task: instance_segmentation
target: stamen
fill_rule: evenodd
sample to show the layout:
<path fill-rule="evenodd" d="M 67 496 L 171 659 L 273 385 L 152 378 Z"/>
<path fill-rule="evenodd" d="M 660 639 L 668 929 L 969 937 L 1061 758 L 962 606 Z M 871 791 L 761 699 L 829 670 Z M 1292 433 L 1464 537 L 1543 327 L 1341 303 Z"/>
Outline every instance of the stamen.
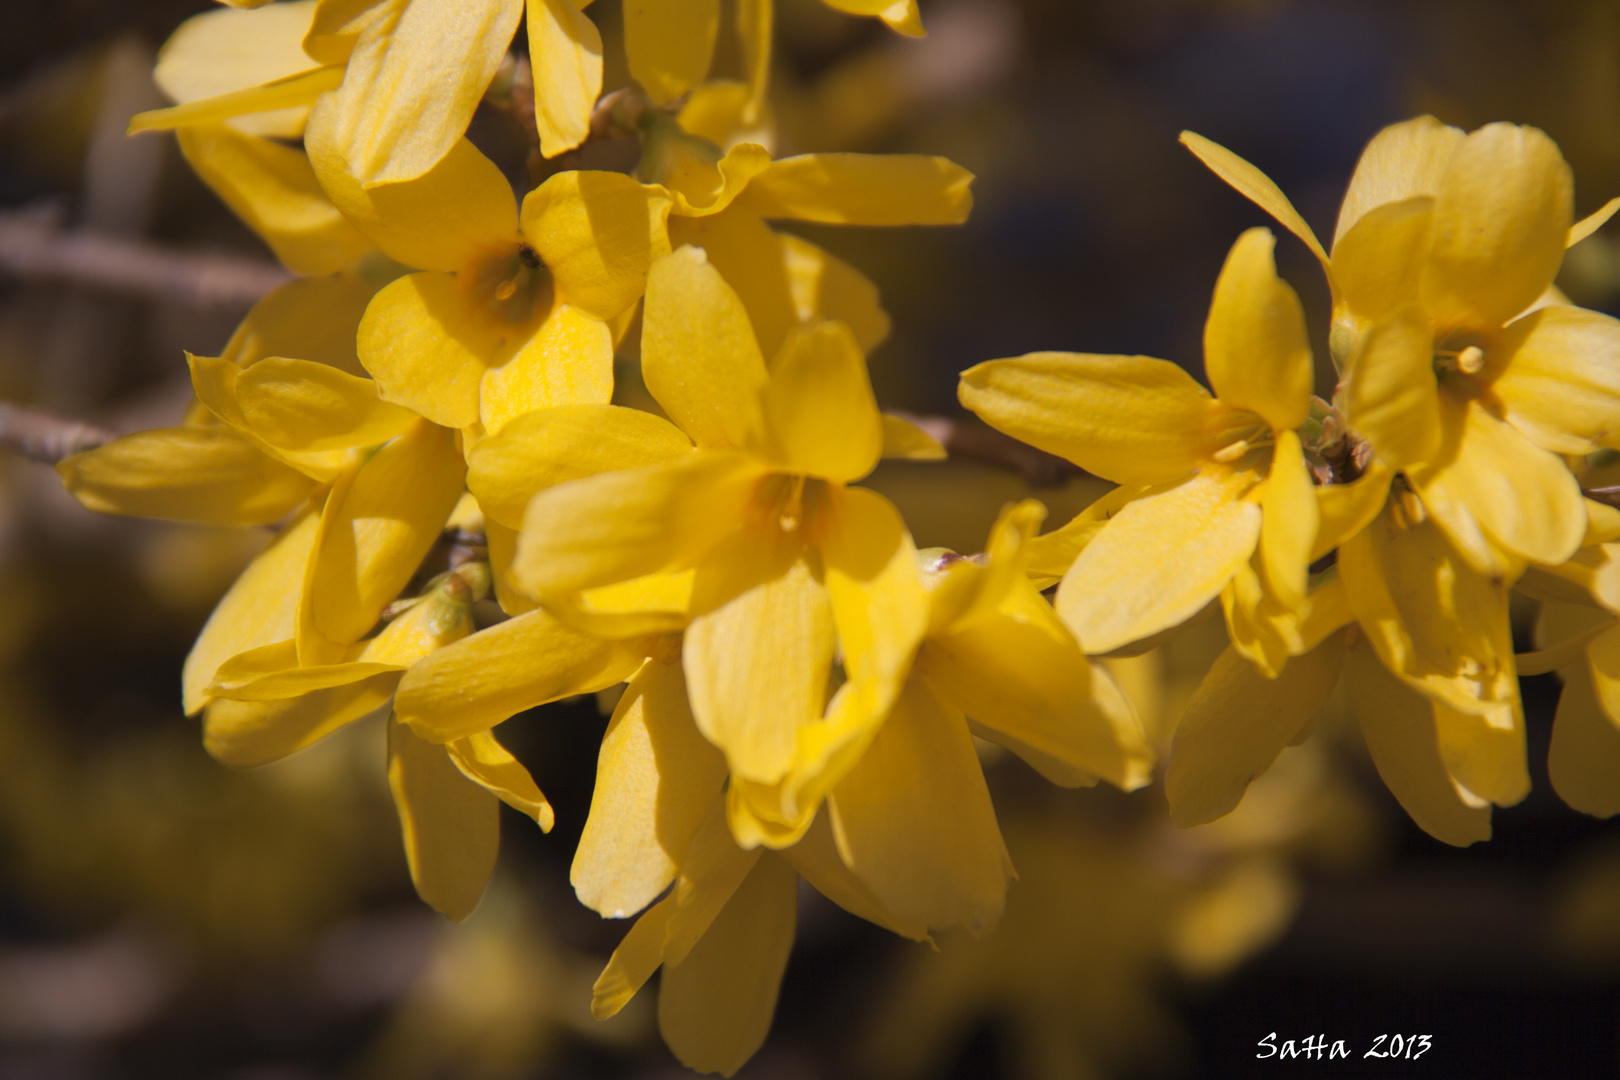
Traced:
<path fill-rule="evenodd" d="M 1239 439 L 1216 452 L 1213 457 L 1216 462 L 1229 463 L 1237 460 L 1249 451 L 1250 445 L 1246 439 Z"/>
<path fill-rule="evenodd" d="M 793 477 L 792 486 L 779 518 L 779 525 L 784 532 L 792 532 L 796 530 L 803 516 L 803 496 L 805 477 L 801 475 Z"/>
<path fill-rule="evenodd" d="M 515 277 L 503 281 L 497 286 L 494 292 L 495 298 L 500 301 L 505 301 L 511 299 L 515 294 L 517 290 L 517 279 Z"/>
<path fill-rule="evenodd" d="M 1456 360 L 1457 366 L 1462 372 L 1469 374 L 1476 374 L 1484 368 L 1485 356 L 1483 349 L 1477 346 L 1468 346 L 1459 353 Z"/>

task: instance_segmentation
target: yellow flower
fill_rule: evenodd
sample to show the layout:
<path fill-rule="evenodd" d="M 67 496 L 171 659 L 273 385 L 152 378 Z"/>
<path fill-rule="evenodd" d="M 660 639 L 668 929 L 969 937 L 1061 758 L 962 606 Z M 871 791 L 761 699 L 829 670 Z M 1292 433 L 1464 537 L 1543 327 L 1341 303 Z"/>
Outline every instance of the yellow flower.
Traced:
<path fill-rule="evenodd" d="M 1327 269 L 1335 293 L 1334 353 L 1346 370 L 1342 400 L 1349 425 L 1390 466 L 1403 471 L 1451 542 L 1479 573 L 1503 577 L 1517 560 L 1557 565 L 1573 554 L 1586 527 L 1579 486 L 1558 455 L 1586 453 L 1620 434 L 1620 321 L 1564 303 L 1544 303 L 1567 244 L 1597 228 L 1619 202 L 1571 229 L 1571 174 L 1554 144 L 1537 129 L 1494 123 L 1467 135 L 1427 117 L 1387 128 L 1365 150 L 1342 206 L 1331 259 L 1275 186 L 1245 161 L 1189 132 L 1183 138 L 1205 162 L 1303 238 Z"/>
<path fill-rule="evenodd" d="M 1254 228 L 1236 242 L 1219 277 L 1205 331 L 1206 372 L 1217 394 L 1213 398 L 1177 365 L 1152 358 L 1046 353 L 984 363 L 964 373 L 959 392 L 964 404 L 999 429 L 1123 486 L 1105 505 L 1112 515 L 1099 530 L 1095 515 L 1083 515 L 1068 527 L 1088 538 L 1058 587 L 1056 607 L 1087 653 L 1106 653 L 1178 625 L 1221 595 L 1233 639 L 1243 652 L 1272 675 L 1301 647 L 1296 624 L 1304 609 L 1308 561 L 1318 527 L 1318 507 L 1296 429 L 1307 419 L 1312 385 L 1311 357 L 1297 296 L 1275 273 L 1270 232 Z"/>
<path fill-rule="evenodd" d="M 492 162 L 463 139 L 421 179 L 367 190 L 346 175 L 327 126 L 333 99 L 323 99 L 313 110 L 306 142 L 315 171 L 345 216 L 388 256 L 422 271 L 397 279 L 377 294 L 359 328 L 359 357 L 387 400 L 401 402 L 432 421 L 478 438 L 534 407 L 606 400 L 611 396 L 614 334 L 608 323 L 630 310 L 642 293 L 649 263 L 668 249 L 664 222 L 670 203 L 661 190 L 612 172 L 561 172 L 527 195 L 520 211 L 508 182 Z"/>

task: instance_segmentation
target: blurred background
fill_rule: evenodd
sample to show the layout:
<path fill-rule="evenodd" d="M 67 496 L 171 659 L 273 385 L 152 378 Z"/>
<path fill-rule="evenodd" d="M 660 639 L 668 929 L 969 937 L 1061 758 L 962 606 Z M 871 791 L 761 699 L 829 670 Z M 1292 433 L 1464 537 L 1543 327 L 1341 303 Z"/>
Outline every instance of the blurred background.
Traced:
<path fill-rule="evenodd" d="M 94 517 L 66 498 L 47 466 L 0 461 L 0 1080 L 671 1077 L 685 1074 L 658 1041 L 649 992 L 606 1025 L 589 1018 L 589 986 L 623 930 L 574 903 L 566 874 L 586 814 L 604 715 L 592 699 L 547 706 L 501 729 L 558 810 L 551 835 L 508 810 L 498 881 L 470 920 L 453 926 L 414 899 L 386 789 L 380 728 L 363 724 L 268 769 L 235 773 L 211 761 L 179 706 L 179 665 L 213 603 L 267 535 Z M 1620 1066 L 1620 829 L 1565 808 L 1548 786 L 1544 761 L 1558 682 L 1548 675 L 1524 680 L 1534 792 L 1495 817 L 1495 839 L 1463 851 L 1441 846 L 1405 820 L 1335 705 L 1223 821 L 1187 832 L 1169 825 L 1161 789 L 1057 791 L 1014 758 L 986 758 L 1002 824 L 1018 873 L 1001 927 L 980 942 L 946 936 L 936 952 L 898 940 L 808 895 L 773 1034 L 743 1077 L 1115 1078 L 1315 1075 L 1611 1076 Z M 1324 236 L 1362 144 L 1384 124 L 1427 111 L 1467 129 L 1499 118 L 1543 127 L 1575 170 L 1577 217 L 1620 192 L 1620 3 L 1598 0 L 923 0 L 929 38 L 914 43 L 806 0 L 778 0 L 777 149 L 940 152 L 977 173 L 975 213 L 962 229 L 856 230 L 805 227 L 804 234 L 859 266 L 879 284 L 895 328 L 871 360 L 883 406 L 953 417 L 956 373 L 978 361 L 1040 349 L 1156 354 L 1199 371 L 1202 323 L 1217 270 L 1237 233 L 1266 219 L 1176 144 L 1191 127 L 1265 168 Z M 190 396 L 182 350 L 214 355 L 252 302 L 286 277 L 267 251 L 190 173 L 167 136 L 123 137 L 129 115 L 165 102 L 149 78 L 157 47 L 207 0 L 28 0 L 7 5 L 0 43 L 0 398 L 125 432 L 175 422 Z M 1034 493 L 1060 523 L 1101 491 L 1084 477 L 1034 490 L 1016 470 L 958 462 L 885 466 L 871 482 L 900 503 L 920 543 L 976 551 L 1004 501 Z M 1205 619 L 1148 656 L 1114 664 L 1161 740 L 1222 642 L 1220 619 Z M 1572 250 L 1560 283 L 1577 302 L 1614 313 L 1620 300 L 1620 230 L 1606 230 Z M 1281 236 L 1279 266 L 1306 301 L 1319 357 L 1326 358 L 1327 288 L 1303 245 Z M 1255 1060 L 1259 1039 L 1344 1038 L 1350 1062 Z M 1431 1036 L 1417 1061 L 1364 1061 L 1377 1035 Z M 623 84 L 614 0 L 591 7 L 609 40 L 608 86 Z M 493 154 L 522 152 L 494 111 L 473 132 Z"/>

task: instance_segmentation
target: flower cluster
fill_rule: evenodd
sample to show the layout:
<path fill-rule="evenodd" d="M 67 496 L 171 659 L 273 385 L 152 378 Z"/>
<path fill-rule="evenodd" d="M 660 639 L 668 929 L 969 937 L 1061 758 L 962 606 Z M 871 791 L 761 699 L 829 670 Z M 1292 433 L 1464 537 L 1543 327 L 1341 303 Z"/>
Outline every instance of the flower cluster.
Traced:
<path fill-rule="evenodd" d="M 1183 826 L 1222 817 L 1308 724 L 1342 677 L 1380 774 L 1419 825 L 1451 844 L 1487 837 L 1490 811 L 1528 790 L 1518 669 L 1570 672 L 1553 746 L 1553 784 L 1578 809 L 1613 814 L 1620 766 L 1620 510 L 1583 496 L 1582 478 L 1620 444 L 1620 323 L 1566 303 L 1550 284 L 1565 250 L 1620 204 L 1571 227 L 1572 179 L 1556 147 L 1537 130 L 1495 124 L 1468 135 L 1425 118 L 1381 132 L 1353 176 L 1330 255 L 1264 174 L 1217 145 L 1188 134 L 1193 152 L 1307 243 L 1329 273 L 1336 390 L 1320 400 L 1301 302 L 1276 273 L 1269 231 L 1241 235 L 1217 281 L 1204 341 L 1209 393 L 1180 367 L 1154 358 L 1050 353 L 986 362 L 963 374 L 961 401 L 993 426 L 1120 486 L 1067 524 L 1042 535 L 1045 508 L 1031 500 L 1004 509 L 979 555 L 917 549 L 896 507 L 860 483 L 884 457 L 943 458 L 939 443 L 876 404 L 865 359 L 889 328 L 875 288 L 859 271 L 770 221 L 874 226 L 955 224 L 968 214 L 970 174 L 940 157 L 833 153 L 773 158 L 766 96 L 771 0 L 735 4 L 744 78 L 709 78 L 721 18 L 718 0 L 623 4 L 629 85 L 603 97 L 603 38 L 572 0 L 285 0 L 197 16 L 164 49 L 156 76 L 178 105 L 137 117 L 132 131 L 171 129 L 198 173 L 300 278 L 259 302 L 218 357 L 188 356 L 196 400 L 178 426 L 133 434 L 59 464 L 66 487 L 91 510 L 275 530 L 215 611 L 185 663 L 182 693 L 216 759 L 241 768 L 279 759 L 373 713 L 388 717 L 387 769 L 413 878 L 423 899 L 455 920 L 474 911 L 495 867 L 502 800 L 550 830 L 554 810 L 495 729 L 535 705 L 623 686 L 595 763 L 596 789 L 571 876 L 579 901 L 606 917 L 635 920 L 595 985 L 593 1011 L 612 1016 L 662 967 L 659 1019 L 667 1043 L 691 1067 L 732 1074 L 764 1040 L 791 945 L 800 878 L 850 912 L 911 939 L 995 925 L 1013 875 L 974 740 L 998 742 L 1059 786 L 1147 784 L 1155 747 L 1098 655 L 1142 652 L 1219 600 L 1230 639 L 1176 729 L 1166 778 L 1172 815 Z M 481 101 L 511 110 L 534 139 L 522 191 L 466 134 Z M 1507 608 L 1511 588 L 1547 601 L 1548 648 L 1517 668 Z M 607 138 L 639 140 L 630 172 L 569 169 L 565 152 Z M 913 1 L 827 0 L 832 7 L 920 34 Z M 638 359 L 643 397 L 615 393 L 621 352 Z"/>

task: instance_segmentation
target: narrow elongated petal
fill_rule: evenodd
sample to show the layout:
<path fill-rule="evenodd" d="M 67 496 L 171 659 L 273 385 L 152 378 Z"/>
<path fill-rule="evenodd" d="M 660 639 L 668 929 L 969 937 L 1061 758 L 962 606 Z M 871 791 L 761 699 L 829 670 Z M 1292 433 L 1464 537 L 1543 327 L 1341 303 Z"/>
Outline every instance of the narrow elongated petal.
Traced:
<path fill-rule="evenodd" d="M 522 0 L 490 0 L 471 4 L 456 0 L 411 0 L 361 33 L 349 57 L 342 87 L 333 99 L 334 137 L 350 174 L 368 187 L 417 179 L 438 164 L 462 135 L 512 40 L 523 11 Z"/>
<path fill-rule="evenodd" d="M 1105 671 L 1085 659 L 1071 635 L 1031 585 L 1018 582 L 992 613 L 930 640 L 919 651 L 912 673 L 926 680 L 942 698 L 977 722 L 984 737 L 1004 743 L 1020 755 L 1028 751 L 1067 765 L 1074 772 L 1103 777 L 1126 791 L 1142 786 L 1149 779 L 1153 756 L 1134 711 Z"/>
<path fill-rule="evenodd" d="M 650 263 L 668 253 L 667 221 L 671 200 L 661 188 L 640 183 L 623 174 L 597 171 L 566 171 L 553 177 L 525 197 L 521 214 L 522 232 L 553 276 L 559 295 L 568 303 L 602 320 L 614 318 L 633 305 L 644 293 Z"/>
<path fill-rule="evenodd" d="M 342 67 L 321 67 L 258 85 L 186 102 L 169 108 L 142 112 L 131 118 L 127 131 L 131 135 L 149 131 L 168 130 L 194 125 L 227 123 L 242 117 L 270 117 L 273 123 L 280 124 L 293 111 L 301 113 L 325 93 L 338 87 L 343 77 Z"/>
<path fill-rule="evenodd" d="M 529 0 L 527 7 L 529 47 L 535 92 L 535 117 L 542 155 L 552 158 L 581 144 L 588 137 L 591 112 L 602 92 L 602 39 L 595 25 L 572 0 Z"/>
<path fill-rule="evenodd" d="M 448 742 L 484 731 L 522 711 L 559 698 L 598 691 L 627 679 L 646 657 L 646 641 L 614 642 L 578 633 L 542 610 L 533 610 L 490 627 L 438 650 L 412 666 L 401 683 L 395 705 L 397 718 L 429 741 Z"/>
<path fill-rule="evenodd" d="M 1183 622 L 1216 597 L 1241 564 L 1254 552 L 1262 527 L 1261 507 L 1240 498 L 1246 475 L 1205 474 L 1194 477 L 1168 491 L 1133 501 L 1118 513 L 1077 558 L 1059 586 L 1055 608 L 1088 654 L 1105 653 Z"/>
<path fill-rule="evenodd" d="M 256 86 L 305 72 L 318 65 L 302 49 L 302 40 L 309 27 L 316 5 L 312 0 L 294 1 L 252 12 L 215 11 L 196 16 L 181 24 L 160 49 L 152 80 L 174 101 L 184 103 Z M 239 117 L 231 125 L 243 134 L 296 139 L 301 133 L 306 110 L 296 109 Z"/>
<path fill-rule="evenodd" d="M 812 887 L 849 912 L 911 940 L 932 943 L 927 927 L 919 921 L 904 921 L 884 909 L 860 879 L 844 862 L 838 850 L 827 809 L 817 813 L 801 840 L 779 853 Z"/>
<path fill-rule="evenodd" d="M 1492 561 L 1466 546 L 1473 521 L 1503 548 L 1529 561 L 1555 565 L 1568 559 L 1578 549 L 1585 531 L 1585 509 L 1578 482 L 1560 457 L 1534 445 L 1513 427 L 1491 416 L 1479 402 L 1458 403 L 1445 399 L 1442 410 L 1445 445 L 1457 447 L 1451 458 L 1410 470 L 1409 475 L 1432 513 L 1474 567 L 1484 573 L 1495 569 Z"/>
<path fill-rule="evenodd" d="M 1455 846 L 1465 846 L 1490 837 L 1490 805 L 1478 799 L 1465 800 L 1441 762 L 1431 703 L 1387 672 L 1370 648 L 1351 648 L 1346 661 L 1346 675 L 1353 710 L 1380 776 L 1413 820 L 1434 838 Z"/>
<path fill-rule="evenodd" d="M 233 431 L 222 427 L 155 429 L 121 437 L 103 446 L 62 460 L 56 467 L 66 489 L 87 508 L 99 512 L 211 524 L 245 526 L 270 524 L 280 519 L 311 494 L 315 482 L 263 453 Z"/>
<path fill-rule="evenodd" d="M 698 248 L 684 247 L 654 264 L 649 275 L 642 330 L 642 371 L 647 387 L 664 411 L 700 447 L 746 446 L 759 427 L 759 394 L 769 379 L 743 303 Z"/>
<path fill-rule="evenodd" d="M 647 906 L 673 881 L 680 863 L 721 788 L 727 774 L 723 755 L 700 735 L 690 712 L 682 666 L 677 658 L 650 660 L 630 682 L 613 715 L 601 747 L 591 808 L 569 875 L 580 902 L 609 918 L 624 918 Z"/>
<path fill-rule="evenodd" d="M 1263 515 L 1258 552 L 1264 583 L 1270 595 L 1286 608 L 1295 610 L 1304 602 L 1310 559 L 1320 519 L 1317 498 L 1306 467 L 1299 438 L 1291 429 L 1277 432 L 1272 464 L 1261 503 Z"/>
<path fill-rule="evenodd" d="M 1246 230 L 1232 248 L 1218 278 L 1204 334 L 1206 375 L 1222 404 L 1260 414 L 1275 429 L 1292 429 L 1305 422 L 1314 376 L 1302 308 L 1294 291 L 1277 276 L 1273 257 L 1274 239 L 1267 228 Z"/>
<path fill-rule="evenodd" d="M 514 419 L 495 434 L 480 440 L 468 455 L 468 488 L 476 495 L 485 514 L 515 529 L 521 526 L 526 506 L 535 493 L 565 481 L 614 470 L 661 464 L 686 455 L 692 443 L 669 422 L 648 412 L 605 404 L 583 404 L 540 409 Z"/>
<path fill-rule="evenodd" d="M 400 404 L 445 427 L 466 427 L 478 422 L 482 379 L 488 365 L 504 362 L 529 338 L 533 328 L 527 325 L 508 325 L 489 315 L 482 304 L 451 275 L 431 272 L 404 276 L 387 285 L 370 303 L 358 330 L 359 359 L 376 380 L 381 398 Z"/>
<path fill-rule="evenodd" d="M 518 206 L 509 183 L 494 163 L 462 137 L 449 144 L 439 160 L 414 180 L 368 188 L 346 170 L 335 98 L 325 97 L 311 111 L 304 144 L 309 160 L 327 193 L 348 220 L 386 254 L 405 265 L 424 270 L 459 271 L 493 246 L 518 242 Z"/>
<path fill-rule="evenodd" d="M 810 323 L 819 318 L 836 319 L 848 325 L 865 353 L 869 353 L 889 335 L 891 319 L 881 305 L 877 288 L 865 275 L 848 263 L 801 238 L 778 232 L 775 237 L 780 245 L 792 299 L 799 323 Z M 762 349 L 772 349 L 765 336 L 761 334 Z"/>
<path fill-rule="evenodd" d="M 1592 235 L 1612 218 L 1620 209 L 1620 196 L 1610 200 L 1596 211 L 1572 225 L 1566 239 L 1566 247 L 1571 247 Z"/>
<path fill-rule="evenodd" d="M 317 362 L 271 357 L 247 367 L 236 379 L 236 400 L 245 424 L 260 438 L 277 448 L 292 451 L 319 451 L 380 445 L 404 433 L 417 418 L 409 409 L 380 400 L 376 383 Z"/>
<path fill-rule="evenodd" d="M 703 80 L 709 69 L 717 35 L 720 12 L 720 0 L 693 0 L 677 5 L 648 0 L 626 0 L 624 7 L 625 48 L 631 74 L 642 86 L 655 104 L 663 104 L 679 96 Z"/>
<path fill-rule="evenodd" d="M 296 698 L 264 702 L 212 701 L 203 712 L 203 741 L 206 750 L 221 763 L 234 768 L 251 768 L 272 762 L 312 744 L 341 727 L 385 708 L 399 681 L 398 672 L 388 672 L 357 682 L 314 692 Z"/>
<path fill-rule="evenodd" d="M 1025 548 L 1027 574 L 1042 589 L 1058 582 L 1068 570 L 1080 553 L 1123 506 L 1154 489 L 1142 485 L 1124 485 L 1102 495 L 1063 526 L 1030 539 Z"/>
<path fill-rule="evenodd" d="M 762 477 L 764 468 L 741 455 L 711 451 L 665 465 L 623 470 L 577 479 L 545 489 L 530 501 L 510 576 L 516 585 L 535 596 L 573 592 L 656 573 L 691 568 L 726 535 L 739 527 Z"/>
<path fill-rule="evenodd" d="M 296 642 L 290 639 L 248 650 L 231 658 L 220 666 L 209 689 L 212 696 L 241 701 L 267 701 L 291 698 L 315 691 L 357 682 L 377 674 L 402 671 L 405 665 L 373 662 L 350 662 L 302 667 L 298 666 Z"/>
<path fill-rule="evenodd" d="M 518 591 L 509 581 L 509 572 L 517 544 L 518 530 L 490 516 L 485 522 L 485 533 L 488 545 L 495 597 L 502 610 L 507 614 L 513 616 L 532 610 L 538 606 L 536 601 Z"/>
<path fill-rule="evenodd" d="M 1518 701 L 1495 706 L 1481 713 L 1463 713 L 1436 701 L 1432 704 L 1441 758 L 1449 775 L 1470 792 L 1499 806 L 1509 806 L 1520 802 L 1531 789 L 1526 759 L 1524 719 Z"/>
<path fill-rule="evenodd" d="M 1339 243 L 1374 208 L 1419 197 L 1433 197 L 1439 190 L 1441 178 L 1466 136 L 1462 130 L 1441 123 L 1431 115 L 1385 127 L 1371 140 L 1363 151 L 1341 206 L 1334 238 L 1335 269 L 1340 255 Z"/>
<path fill-rule="evenodd" d="M 770 0 L 739 0 L 737 16 L 737 25 L 739 41 L 743 55 L 743 66 L 747 91 L 746 104 L 739 118 L 744 124 L 754 124 L 758 119 L 765 97 L 771 63 L 774 5 Z"/>
<path fill-rule="evenodd" d="M 754 579 L 747 564 L 739 565 L 734 552 L 724 548 L 700 567 L 694 587 L 694 607 L 703 610 L 705 593 L 731 594 L 735 598 L 693 619 L 685 640 L 683 657 L 693 714 L 702 733 L 724 751 L 733 774 L 765 782 L 779 780 L 794 762 L 797 729 L 821 718 L 835 643 L 833 615 L 825 590 L 800 560 L 764 580 Z"/>
<path fill-rule="evenodd" d="M 963 373 L 958 391 L 961 402 L 995 428 L 1032 445 L 1068 459 L 1087 471 L 1122 484 L 1150 484 L 1177 480 L 1193 471 L 1214 447 L 1211 430 L 1217 410 L 1208 393 L 1179 366 L 1149 357 L 1036 352 L 1022 357 L 985 362 Z"/>
<path fill-rule="evenodd" d="M 782 238 L 759 217 L 741 209 L 697 217 L 672 217 L 670 233 L 671 244 L 690 244 L 703 250 L 709 261 L 738 295 L 752 325 L 762 356 L 776 356 L 790 328 L 815 319 L 819 312 L 806 319 L 797 308 Z"/>
<path fill-rule="evenodd" d="M 203 357 L 186 354 L 198 407 L 227 424 L 259 451 L 319 482 L 329 481 L 356 464 L 353 449 L 295 450 L 278 447 L 261 435 L 243 413 L 240 401 L 240 378 L 245 368 L 227 359 Z M 342 377 L 351 378 L 347 374 L 324 365 L 313 364 Z M 405 411 L 405 417 L 415 419 L 414 414 Z M 376 397 L 374 390 L 370 396 L 375 403 Z"/>
<path fill-rule="evenodd" d="M 1209 168 L 1241 194 L 1253 201 L 1286 228 L 1300 238 L 1322 263 L 1325 269 L 1329 267 L 1328 257 L 1314 233 L 1274 182 L 1256 167 L 1231 151 L 1192 131 L 1182 131 L 1180 141 Z"/>
<path fill-rule="evenodd" d="M 1549 286 L 1561 262 L 1572 217 L 1572 177 L 1556 145 L 1536 128 L 1495 122 L 1470 134 L 1455 150 L 1435 192 L 1434 242 L 1423 284 L 1424 303 L 1439 327 L 1499 327 L 1526 309 Z"/>
<path fill-rule="evenodd" d="M 792 332 L 773 363 L 769 383 L 762 396 L 765 438 L 785 471 L 847 482 L 858 480 L 875 468 L 883 449 L 883 428 L 863 355 L 850 330 L 841 323 L 827 322 Z"/>
<path fill-rule="evenodd" d="M 1564 672 L 1564 688 L 1558 704 L 1548 757 L 1548 771 L 1554 789 L 1569 806 L 1584 813 L 1606 818 L 1620 812 L 1620 786 L 1613 781 L 1620 772 L 1620 732 L 1601 707 L 1588 674 L 1577 666 Z"/>
<path fill-rule="evenodd" d="M 1595 635 L 1586 648 L 1586 669 L 1593 688 L 1604 711 L 1616 728 L 1620 729 L 1620 705 L 1620 634 L 1605 630 Z"/>
<path fill-rule="evenodd" d="M 314 544 L 320 514 L 308 508 L 293 523 L 281 530 L 247 567 L 216 606 L 187 656 L 182 673 L 183 708 L 188 715 L 195 713 L 211 700 L 208 688 L 221 663 L 240 653 L 292 637 L 303 570 Z"/>
<path fill-rule="evenodd" d="M 533 819 L 546 832 L 550 832 L 555 820 L 554 811 L 524 766 L 496 740 L 492 732 L 485 731 L 443 744 L 451 761 L 463 775 L 519 812 Z"/>
<path fill-rule="evenodd" d="M 1334 635 L 1304 655 L 1293 658 L 1276 678 L 1267 679 L 1255 666 L 1229 646 L 1216 661 L 1193 696 L 1176 730 L 1165 780 L 1171 815 L 1177 825 L 1185 828 L 1217 820 L 1237 807 L 1250 782 L 1268 770 L 1281 752 L 1309 724 L 1338 682 L 1345 658 L 1344 635 Z"/>
<path fill-rule="evenodd" d="M 976 935 L 991 929 L 1000 918 L 1007 884 L 1014 875 L 964 719 L 922 682 L 911 680 L 861 758 L 833 790 L 829 803 L 834 834 L 845 862 L 884 908 L 903 920 L 920 922 L 934 929 L 961 925 Z"/>
<path fill-rule="evenodd" d="M 479 417 L 487 432 L 496 433 L 511 420 L 536 409 L 579 404 L 607 404 L 612 395 L 614 346 L 609 325 L 566 303 L 556 308 L 510 359 L 484 373 L 479 390 Z"/>
<path fill-rule="evenodd" d="M 425 902 L 456 922 L 466 918 L 475 909 L 495 868 L 499 844 L 498 799 L 462 774 L 444 747 L 421 740 L 402 724 L 389 723 L 388 758 L 389 785 L 398 811 L 408 864 L 419 895 Z"/>
<path fill-rule="evenodd" d="M 416 571 L 462 494 L 465 468 L 451 432 L 419 420 L 411 430 L 373 455 L 356 473 L 351 484 L 335 488 L 323 513 L 320 536 L 305 584 L 304 606 L 299 619 L 300 657 L 304 656 L 305 635 L 311 633 L 341 646 L 357 640 L 374 625 L 382 608 L 397 597 Z"/>
<path fill-rule="evenodd" d="M 691 951 L 679 963 L 667 962 L 660 980 L 659 1028 L 668 1046 L 683 1063 L 696 1070 L 731 1075 L 763 1044 L 774 1014 L 779 988 L 794 938 L 798 876 L 784 860 L 769 856 L 761 857 Z"/>
<path fill-rule="evenodd" d="M 593 986 L 592 1015 L 600 1021 L 617 1014 L 639 990 L 663 962 L 664 945 L 670 922 L 677 909 L 675 896 L 669 895 L 647 911 L 636 921 L 617 947 Z"/>
<path fill-rule="evenodd" d="M 1432 460 L 1441 452 L 1440 393 L 1433 367 L 1434 342 L 1426 317 L 1419 308 L 1407 306 L 1369 328 L 1347 374 L 1346 399 L 1348 417 L 1353 429 L 1367 439 L 1388 464 L 1400 469 Z"/>
<path fill-rule="evenodd" d="M 240 134 L 224 126 L 194 126 L 181 129 L 177 136 L 181 151 L 197 173 L 246 224 L 261 236 L 285 265 L 299 275 L 322 276 L 338 272 L 370 249 L 372 244 L 345 219 L 323 191 L 304 154 L 266 139 Z"/>
<path fill-rule="evenodd" d="M 1495 375 L 1491 387 L 1505 408 L 1505 418 L 1542 449 L 1561 454 L 1585 454 L 1620 435 L 1620 320 L 1582 308 L 1553 305 L 1514 322 L 1486 354 L 1486 376 Z"/>
<path fill-rule="evenodd" d="M 883 455 L 885 459 L 932 461 L 944 460 L 949 456 L 944 446 L 930 434 L 911 420 L 885 412 L 881 417 L 884 438 Z"/>
<path fill-rule="evenodd" d="M 961 224 L 972 208 L 971 173 L 947 159 L 922 155 L 823 153 L 778 159 L 752 180 L 738 200 L 739 205 L 765 218 L 786 218 L 830 224 L 880 226 Z"/>

